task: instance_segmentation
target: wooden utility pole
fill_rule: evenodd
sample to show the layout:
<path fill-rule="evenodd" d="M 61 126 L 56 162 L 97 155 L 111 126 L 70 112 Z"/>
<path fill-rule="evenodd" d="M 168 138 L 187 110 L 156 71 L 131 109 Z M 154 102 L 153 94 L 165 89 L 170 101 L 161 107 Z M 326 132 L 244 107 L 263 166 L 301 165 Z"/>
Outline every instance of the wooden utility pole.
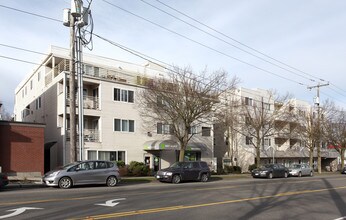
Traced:
<path fill-rule="evenodd" d="M 317 160 L 318 169 L 318 173 L 320 173 L 322 172 L 321 161 L 321 138 L 320 140 L 321 133 L 320 116 L 320 90 L 319 92 L 320 87 L 327 86 L 329 85 L 329 83 L 323 84 L 318 83 L 318 85 L 314 86 L 306 87 L 309 89 L 317 88 L 317 96 L 315 102 L 315 104 L 317 108 L 318 121 L 317 123 L 319 136 L 317 141 L 317 154 L 318 162 Z"/>
<path fill-rule="evenodd" d="M 76 125 L 76 98 L 75 94 L 76 82 L 75 77 L 76 79 L 75 72 L 76 72 L 75 67 L 75 20 L 73 16 L 71 14 L 70 21 L 70 68 L 69 89 L 70 111 L 70 162 L 73 162 L 77 160 L 76 141 L 77 143 L 76 136 L 77 138 Z"/>

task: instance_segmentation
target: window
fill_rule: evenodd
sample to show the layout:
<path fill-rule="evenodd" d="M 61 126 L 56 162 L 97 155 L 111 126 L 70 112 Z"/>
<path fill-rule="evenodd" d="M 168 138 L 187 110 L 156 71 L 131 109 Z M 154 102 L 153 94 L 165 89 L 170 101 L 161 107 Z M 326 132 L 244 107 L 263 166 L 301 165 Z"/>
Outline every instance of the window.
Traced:
<path fill-rule="evenodd" d="M 41 77 L 41 72 L 38 72 L 37 77 L 38 77 L 37 80 L 40 81 Z"/>
<path fill-rule="evenodd" d="M 248 97 L 245 97 L 245 105 L 252 106 L 253 104 L 253 99 Z"/>
<path fill-rule="evenodd" d="M 92 150 L 88 151 L 87 156 L 88 156 L 88 160 L 97 160 L 97 153 L 98 152 Z"/>
<path fill-rule="evenodd" d="M 122 161 L 126 162 L 126 151 L 101 151 L 91 150 L 89 151 L 88 152 L 88 160 L 99 160 L 116 161 Z"/>
<path fill-rule="evenodd" d="M 93 75 L 93 67 L 89 65 L 85 65 L 84 68 L 85 66 L 85 74 L 88 75 Z"/>
<path fill-rule="evenodd" d="M 157 134 L 172 134 L 172 126 L 169 124 L 157 123 Z"/>
<path fill-rule="evenodd" d="M 269 138 L 265 138 L 264 141 L 264 145 L 267 146 L 271 146 L 271 139 Z"/>
<path fill-rule="evenodd" d="M 128 120 L 118 119 L 114 119 L 114 131 L 132 132 L 134 132 L 134 120 Z"/>
<path fill-rule="evenodd" d="M 35 102 L 36 110 L 41 108 L 41 97 L 40 97 L 36 99 Z"/>
<path fill-rule="evenodd" d="M 123 90 L 118 88 L 114 88 L 114 95 L 113 97 L 114 101 L 120 101 L 125 102 L 134 103 L 134 92 L 129 90 Z"/>
<path fill-rule="evenodd" d="M 23 111 L 23 112 L 22 116 L 23 114 L 23 118 L 29 115 L 30 115 L 30 105 L 26 106 L 26 107 Z"/>
<path fill-rule="evenodd" d="M 209 127 L 202 127 L 202 136 L 211 136 L 211 128 Z"/>
<path fill-rule="evenodd" d="M 30 83 L 30 90 L 34 89 L 33 88 L 33 80 L 31 80 Z"/>
<path fill-rule="evenodd" d="M 189 134 L 197 134 L 197 127 L 195 126 L 191 126 L 189 129 Z"/>
<path fill-rule="evenodd" d="M 270 104 L 268 103 L 263 103 L 263 108 L 266 110 L 270 110 Z"/>
<path fill-rule="evenodd" d="M 246 135 L 246 139 L 245 142 L 246 140 L 246 145 L 252 145 L 253 141 L 251 140 L 254 138 L 247 136 Z"/>
<path fill-rule="evenodd" d="M 125 151 L 118 151 L 117 154 L 117 161 L 124 161 L 124 163 L 126 158 L 125 157 L 125 153 L 126 155 Z"/>

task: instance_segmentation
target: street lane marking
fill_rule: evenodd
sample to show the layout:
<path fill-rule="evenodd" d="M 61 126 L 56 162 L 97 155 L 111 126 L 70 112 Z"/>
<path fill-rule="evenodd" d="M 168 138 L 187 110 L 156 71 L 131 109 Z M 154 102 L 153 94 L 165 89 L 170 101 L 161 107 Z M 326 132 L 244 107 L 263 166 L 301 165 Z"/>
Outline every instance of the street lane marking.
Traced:
<path fill-rule="evenodd" d="M 105 196 L 89 196 L 91 197 L 86 197 L 68 198 L 55 199 L 39 200 L 26 201 L 20 202 L 16 202 L 0 203 L 1 206 L 6 205 L 17 205 L 24 204 L 41 203 L 52 202 L 67 201 L 71 201 L 87 199 L 100 198 Z"/>
<path fill-rule="evenodd" d="M 146 214 L 163 212 L 170 211 L 180 210 L 196 208 L 212 206 L 228 204 L 241 202 L 272 198 L 288 196 L 306 194 L 311 193 L 315 193 L 333 190 L 346 189 L 346 185 L 341 187 L 329 188 L 313 190 L 296 191 L 281 193 L 273 195 L 256 197 L 245 198 L 243 199 L 229 200 L 217 202 L 193 205 L 183 206 L 185 205 L 177 206 L 173 206 L 150 209 L 138 210 L 124 212 L 120 212 L 108 214 L 99 215 L 83 217 L 79 218 L 73 218 L 70 220 L 89 219 L 94 219 L 92 220 L 101 219 L 105 219 L 121 217 L 140 215 Z"/>

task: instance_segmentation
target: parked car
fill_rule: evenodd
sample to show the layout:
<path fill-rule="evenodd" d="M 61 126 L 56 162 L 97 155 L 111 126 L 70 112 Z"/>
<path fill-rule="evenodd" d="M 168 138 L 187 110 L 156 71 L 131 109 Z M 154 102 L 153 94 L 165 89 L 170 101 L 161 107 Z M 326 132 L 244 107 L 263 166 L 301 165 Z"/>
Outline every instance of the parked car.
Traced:
<path fill-rule="evenodd" d="M 0 188 L 2 188 L 10 183 L 9 182 L 7 175 L 6 175 L 2 173 L 0 173 Z"/>
<path fill-rule="evenodd" d="M 346 174 L 346 167 L 344 167 L 341 172 L 341 174 Z"/>
<path fill-rule="evenodd" d="M 98 160 L 91 160 L 87 161 L 80 161 L 68 164 L 64 166 L 59 169 L 50 171 L 43 176 L 43 182 L 48 186 L 58 186 L 61 188 L 66 189 L 76 185 L 95 184 L 105 184 L 111 187 L 115 186 L 121 179 L 119 174 L 119 170 L 116 164 L 112 162 L 108 161 Z"/>
<path fill-rule="evenodd" d="M 169 167 L 168 168 L 159 170 L 156 175 L 156 179 L 162 182 L 171 182 L 177 184 L 181 182 L 182 181 L 197 181 L 206 182 L 209 180 L 210 176 L 210 170 L 207 163 L 202 161 L 197 161 L 193 162 L 177 162 L 173 164 Z"/>
<path fill-rule="evenodd" d="M 305 164 L 294 164 L 289 167 L 289 175 L 292 176 L 296 176 L 300 177 L 305 176 L 313 176 L 313 170 L 309 165 Z"/>
<path fill-rule="evenodd" d="M 276 177 L 283 177 L 287 178 L 288 176 L 289 170 L 284 165 L 278 164 L 266 164 L 259 168 L 252 171 L 252 174 L 253 178 L 261 177 L 270 178 L 270 179 Z"/>

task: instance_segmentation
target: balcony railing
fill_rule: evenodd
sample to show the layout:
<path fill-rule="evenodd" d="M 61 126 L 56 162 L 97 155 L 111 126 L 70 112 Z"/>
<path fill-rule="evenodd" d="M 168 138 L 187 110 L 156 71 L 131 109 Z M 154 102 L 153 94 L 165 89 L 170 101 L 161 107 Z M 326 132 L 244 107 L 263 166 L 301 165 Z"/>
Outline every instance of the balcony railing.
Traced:
<path fill-rule="evenodd" d="M 83 133 L 84 138 L 84 142 L 100 142 L 100 131 L 97 129 L 84 129 L 84 135 Z M 66 134 L 66 140 L 69 141 L 70 139 L 70 129 L 67 129 Z M 78 134 L 78 130 L 77 132 L 77 142 L 79 138 Z"/>
<path fill-rule="evenodd" d="M 95 96 L 83 96 L 83 105 L 84 109 L 99 109 L 99 98 Z M 68 92 L 67 97 L 67 105 L 70 106 L 70 95 Z M 78 96 L 77 94 L 75 98 L 76 100 L 76 105 L 78 108 Z"/>

